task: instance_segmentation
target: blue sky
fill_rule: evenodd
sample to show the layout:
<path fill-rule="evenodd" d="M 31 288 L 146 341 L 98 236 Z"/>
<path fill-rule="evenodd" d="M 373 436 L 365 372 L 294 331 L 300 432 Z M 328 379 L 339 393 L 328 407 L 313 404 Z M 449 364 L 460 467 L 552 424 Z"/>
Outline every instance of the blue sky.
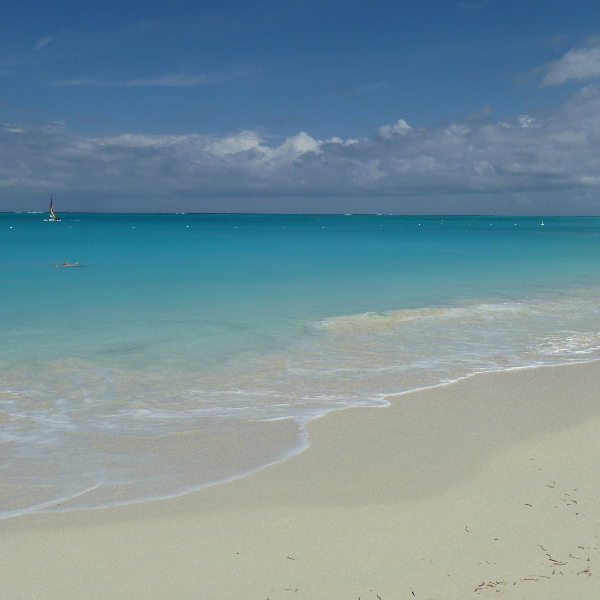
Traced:
<path fill-rule="evenodd" d="M 4 0 L 0 22 L 0 210 L 45 210 L 50 193 L 61 210 L 463 213 L 495 214 L 600 214 L 600 3 L 580 0 L 407 0 L 371 0 L 171 2 L 35 2 Z"/>

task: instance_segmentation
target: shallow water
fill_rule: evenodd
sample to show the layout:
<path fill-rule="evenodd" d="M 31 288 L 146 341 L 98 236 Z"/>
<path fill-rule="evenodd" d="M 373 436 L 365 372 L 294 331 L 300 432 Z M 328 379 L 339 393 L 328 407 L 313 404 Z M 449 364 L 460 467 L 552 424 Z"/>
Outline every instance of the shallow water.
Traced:
<path fill-rule="evenodd" d="M 45 222 L 42 215 L 2 214 L 0 224 L 0 516 L 29 511 L 89 507 L 177 494 L 248 472 L 305 448 L 304 428 L 308 420 L 327 411 L 348 406 L 385 404 L 385 395 L 449 381 L 483 370 L 588 360 L 600 357 L 600 218 L 506 218 L 462 217 L 208 215 L 126 215 L 66 214 L 59 223 Z M 52 267 L 66 261 L 82 265 L 78 268 Z"/>

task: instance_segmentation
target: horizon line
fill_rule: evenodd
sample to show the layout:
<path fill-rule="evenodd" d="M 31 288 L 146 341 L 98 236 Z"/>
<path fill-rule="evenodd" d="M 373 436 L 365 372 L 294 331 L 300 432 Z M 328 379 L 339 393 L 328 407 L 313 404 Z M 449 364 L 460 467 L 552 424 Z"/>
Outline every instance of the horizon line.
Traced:
<path fill-rule="evenodd" d="M 600 214 L 596 215 L 537 214 L 531 215 L 507 214 L 456 213 L 368 213 L 314 213 L 310 212 L 304 213 L 238 212 L 194 212 L 138 211 L 60 211 L 60 215 L 73 215 L 78 214 L 101 215 L 183 215 L 254 216 L 316 216 L 323 217 L 346 216 L 366 216 L 432 218 L 455 218 L 459 217 L 484 218 L 600 218 Z M 48 214 L 48 211 L 0 211 L 0 215 L 12 215 L 16 214 L 27 215 L 41 215 Z"/>

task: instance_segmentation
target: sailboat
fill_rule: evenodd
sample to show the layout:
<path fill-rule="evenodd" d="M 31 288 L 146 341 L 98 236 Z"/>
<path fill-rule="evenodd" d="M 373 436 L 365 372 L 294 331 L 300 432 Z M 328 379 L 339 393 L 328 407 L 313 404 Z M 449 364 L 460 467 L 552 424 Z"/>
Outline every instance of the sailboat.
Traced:
<path fill-rule="evenodd" d="M 61 221 L 61 219 L 55 215 L 53 208 L 52 198 L 52 194 L 51 196 L 50 205 L 50 218 L 44 220 L 51 221 Z"/>

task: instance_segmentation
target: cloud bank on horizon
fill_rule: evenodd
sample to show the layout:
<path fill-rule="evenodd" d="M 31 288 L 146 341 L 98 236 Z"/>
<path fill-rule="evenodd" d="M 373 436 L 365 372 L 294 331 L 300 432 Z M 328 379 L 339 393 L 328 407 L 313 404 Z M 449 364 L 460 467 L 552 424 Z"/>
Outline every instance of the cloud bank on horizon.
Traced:
<path fill-rule="evenodd" d="M 600 86 L 600 39 L 591 37 L 582 45 L 569 49 L 562 57 L 536 69 L 530 80 L 538 78 L 540 89 L 570 85 L 566 98 L 551 109 L 495 119 L 489 104 L 474 113 L 436 124 L 413 124 L 406 115 L 398 114 L 388 123 L 383 122 L 369 135 L 349 137 L 341 135 L 322 138 L 299 125 L 297 132 L 279 136 L 262 127 L 219 134 L 177 133 L 78 132 L 63 122 L 4 118 L 0 125 L 0 210 L 36 210 L 32 198 L 63 197 L 65 210 L 170 210 L 322 212 L 439 212 L 600 214 Z M 209 75 L 180 71 L 176 74 L 108 80 L 100 77 L 51 80 L 53 87 L 87 87 L 148 88 L 208 86 L 263 72 L 259 67 L 246 67 Z M 47 34 L 36 41 L 34 52 L 43 52 L 55 43 L 55 37 Z M 374 85 L 363 88 L 378 90 L 386 86 Z"/>

